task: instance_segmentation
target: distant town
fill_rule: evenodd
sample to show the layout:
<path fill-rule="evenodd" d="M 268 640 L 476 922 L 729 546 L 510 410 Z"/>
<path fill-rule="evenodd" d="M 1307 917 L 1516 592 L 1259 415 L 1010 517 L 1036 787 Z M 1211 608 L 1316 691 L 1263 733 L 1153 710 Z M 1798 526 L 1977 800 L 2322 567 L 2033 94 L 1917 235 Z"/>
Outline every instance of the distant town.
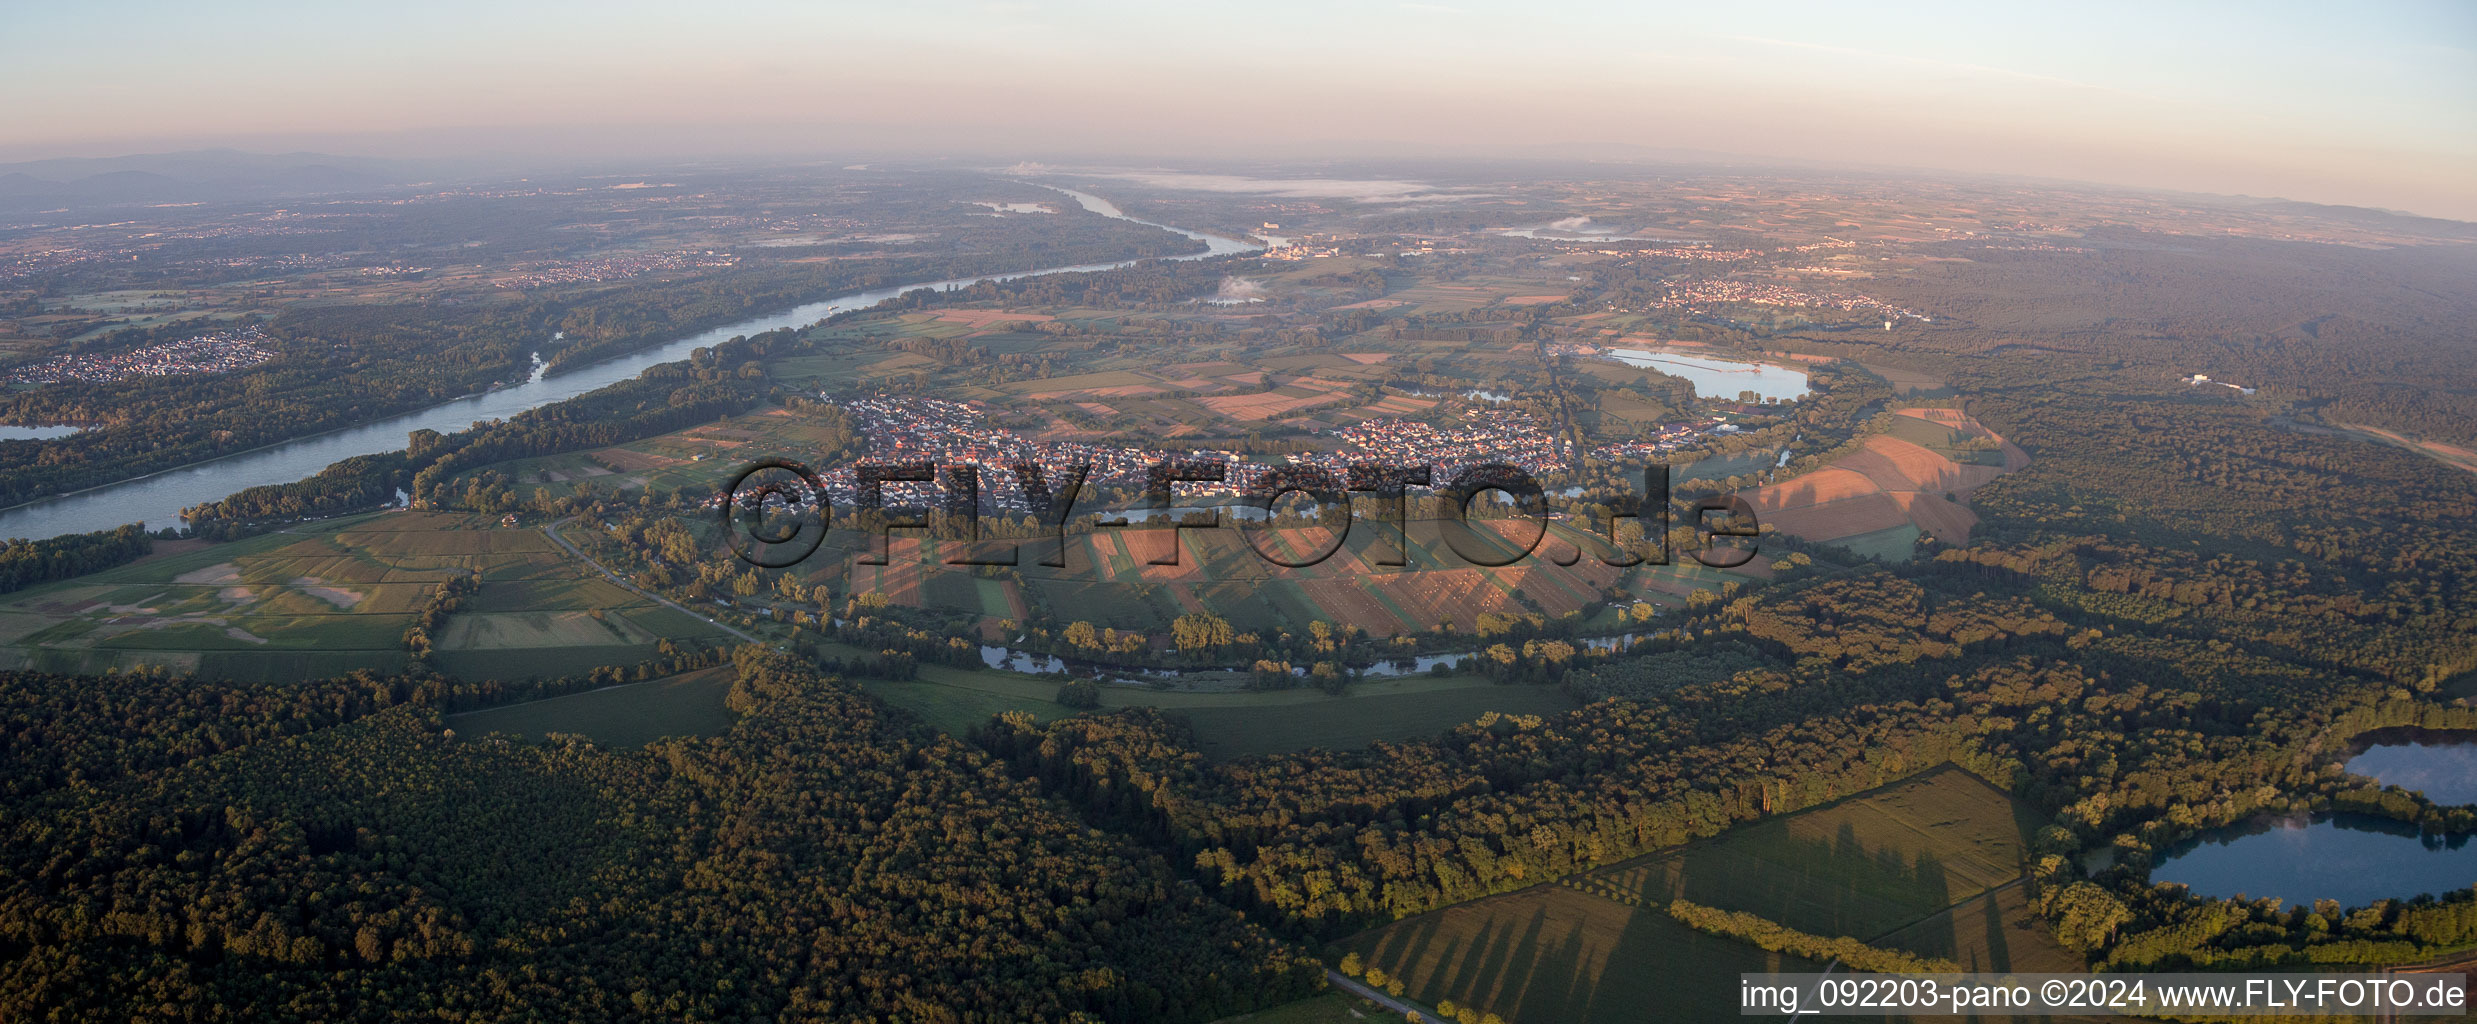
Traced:
<path fill-rule="evenodd" d="M 10 384 L 39 385 L 67 382 L 110 383 L 149 377 L 167 377 L 230 372 L 263 364 L 278 357 L 260 328 L 251 327 L 148 345 L 116 353 L 63 355 L 15 369 L 0 380 Z"/>
<path fill-rule="evenodd" d="M 987 422 L 989 410 L 977 403 L 911 395 L 877 395 L 856 398 L 824 396 L 850 416 L 855 432 L 868 439 L 870 462 L 885 465 L 928 462 L 943 467 L 972 464 L 981 467 L 983 511 L 1022 515 L 1032 510 L 1011 467 L 1028 461 L 1055 473 L 1076 465 L 1091 466 L 1085 487 L 1133 493 L 1144 488 L 1150 468 L 1168 459 L 1223 466 L 1224 480 L 1178 484 L 1177 500 L 1234 498 L 1248 493 L 1274 465 L 1223 449 L 1120 446 L 1035 441 Z M 1356 465 L 1427 466 L 1439 486 L 1470 465 L 1513 465 L 1538 478 L 1571 469 L 1557 442 L 1525 411 L 1476 407 L 1448 427 L 1410 419 L 1377 418 L 1322 433 L 1337 445 L 1328 450 L 1282 456 L 1279 465 L 1316 467 L 1345 480 Z M 1722 412 L 1662 425 L 1635 438 L 1592 448 L 1586 457 L 1602 462 L 1647 461 L 1695 445 L 1702 437 L 1739 430 Z M 816 467 L 830 499 L 842 508 L 856 507 L 862 493 L 856 465 Z M 883 501 L 904 505 L 903 488 L 931 485 L 889 483 L 881 485 Z M 719 492 L 702 502 L 704 508 L 719 508 L 729 497 Z"/>

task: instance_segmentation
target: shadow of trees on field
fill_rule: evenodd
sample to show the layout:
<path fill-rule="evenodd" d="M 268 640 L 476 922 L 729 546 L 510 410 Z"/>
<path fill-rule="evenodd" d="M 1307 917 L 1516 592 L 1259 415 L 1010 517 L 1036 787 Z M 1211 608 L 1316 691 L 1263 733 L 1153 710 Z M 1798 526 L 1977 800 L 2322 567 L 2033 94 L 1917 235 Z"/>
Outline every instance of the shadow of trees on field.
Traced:
<path fill-rule="evenodd" d="M 2024 806 L 1988 786 L 1992 798 L 2012 805 L 2009 815 L 1950 779 L 1932 774 L 1897 785 L 1940 787 L 1906 797 L 1877 790 L 1731 830 L 1728 834 L 1536 887 L 1433 912 L 1351 940 L 1347 945 L 1404 981 L 1409 996 L 1432 1005 L 1445 998 L 1519 1024 L 1582 1024 L 1737 1017 L 1739 972 L 1818 971 L 1823 965 L 1688 928 L 1665 913 L 1674 898 L 1757 916 L 1825 938 L 1846 936 L 1923 955 L 1950 957 L 1969 970 L 2074 970 L 2026 911 L 2014 860 L 2040 822 Z M 1840 819 L 1813 817 L 1843 809 Z"/>

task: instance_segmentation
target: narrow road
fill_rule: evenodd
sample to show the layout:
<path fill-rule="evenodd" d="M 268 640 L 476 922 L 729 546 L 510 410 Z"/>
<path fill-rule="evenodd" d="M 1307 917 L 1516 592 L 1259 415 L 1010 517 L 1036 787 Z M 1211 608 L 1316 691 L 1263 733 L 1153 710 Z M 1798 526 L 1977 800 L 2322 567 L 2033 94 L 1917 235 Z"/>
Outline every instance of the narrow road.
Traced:
<path fill-rule="evenodd" d="M 2413 964 L 2393 965 L 2380 968 L 2376 973 L 2387 975 L 2402 974 L 2428 975 L 2433 974 L 2459 974 L 2469 980 L 2477 980 L 2477 952 L 2463 951 L 2439 959 Z M 2387 1006 L 2377 1011 L 2374 1018 L 2380 1024 L 2390 1024 L 2403 1018 L 2396 1008 Z"/>
<path fill-rule="evenodd" d="M 1407 1017 L 1411 1013 L 1418 1013 L 1422 1021 L 1434 1022 L 1442 1020 L 1433 1011 L 1422 1009 L 1402 1001 L 1329 967 L 1326 972 L 1329 981 L 1343 990 L 1375 1002 Z"/>
<path fill-rule="evenodd" d="M 1559 369 L 1559 358 L 1549 352 L 1546 337 L 1536 324 L 1525 328 L 1533 343 L 1535 357 L 1545 370 L 1548 380 L 1548 391 L 1554 402 L 1554 421 L 1551 425 L 1552 438 L 1559 456 L 1569 465 L 1575 463 L 1577 431 L 1570 403 L 1567 397 Z"/>
<path fill-rule="evenodd" d="M 766 641 L 656 594 L 639 587 L 631 581 L 612 571 L 571 544 L 558 532 L 558 528 L 572 521 L 574 517 L 567 517 L 544 526 L 542 531 L 568 554 L 580 560 L 622 588 L 659 604 L 713 625 L 731 635 L 753 644 L 768 645 Z"/>
<path fill-rule="evenodd" d="M 1824 980 L 1839 964 L 1838 958 L 1834 957 L 1824 967 L 1818 976 L 1817 989 L 1815 995 L 1816 1002 L 1820 1003 L 1820 992 Z M 1794 1022 L 1803 1014 L 1793 1012 L 1784 1017 L 1784 1022 Z M 1807 993 L 1800 993 L 1802 1000 Z"/>

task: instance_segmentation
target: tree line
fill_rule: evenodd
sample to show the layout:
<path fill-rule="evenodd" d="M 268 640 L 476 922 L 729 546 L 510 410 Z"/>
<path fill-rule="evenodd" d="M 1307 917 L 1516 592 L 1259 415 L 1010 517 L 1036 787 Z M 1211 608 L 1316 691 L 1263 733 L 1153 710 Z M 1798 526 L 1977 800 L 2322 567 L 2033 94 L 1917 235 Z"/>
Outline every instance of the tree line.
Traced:
<path fill-rule="evenodd" d="M 133 561 L 152 552 L 153 538 L 141 524 L 129 524 L 110 529 L 38 540 L 12 539 L 0 542 L 0 594 L 42 583 L 87 574 Z"/>

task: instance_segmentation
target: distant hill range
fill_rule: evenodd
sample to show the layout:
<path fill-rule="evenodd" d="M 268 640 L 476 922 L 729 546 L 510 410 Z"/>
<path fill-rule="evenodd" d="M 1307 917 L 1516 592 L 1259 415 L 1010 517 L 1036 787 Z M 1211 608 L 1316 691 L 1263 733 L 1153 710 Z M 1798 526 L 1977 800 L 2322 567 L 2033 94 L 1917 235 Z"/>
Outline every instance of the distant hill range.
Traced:
<path fill-rule="evenodd" d="M 221 201 L 358 191 L 420 179 L 423 173 L 402 162 L 311 153 L 261 154 L 220 149 L 98 158 L 64 158 L 0 165 L 0 209 L 21 211 L 57 207 Z"/>
<path fill-rule="evenodd" d="M 2280 199 L 2259 199 L 2239 196 L 2235 202 L 2271 212 L 2324 219 L 2379 230 L 2416 231 L 2477 241 L 2477 223 L 2440 218 L 2380 208 L 2348 206 Z"/>

